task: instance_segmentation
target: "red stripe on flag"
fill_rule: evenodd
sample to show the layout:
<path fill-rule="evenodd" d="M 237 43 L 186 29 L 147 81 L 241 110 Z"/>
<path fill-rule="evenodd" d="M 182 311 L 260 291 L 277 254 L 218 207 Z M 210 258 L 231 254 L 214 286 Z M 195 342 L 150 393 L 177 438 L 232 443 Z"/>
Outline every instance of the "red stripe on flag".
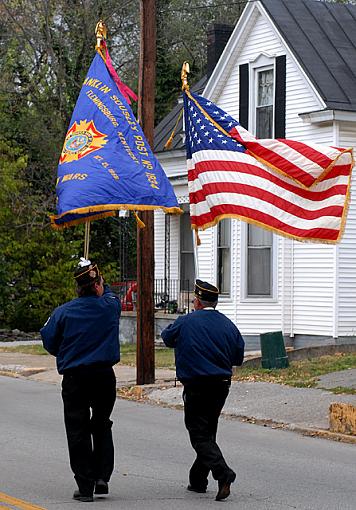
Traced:
<path fill-rule="evenodd" d="M 339 234 L 339 230 L 323 228 L 314 228 L 309 230 L 296 228 L 284 223 L 276 218 L 260 212 L 254 209 L 228 204 L 221 204 L 212 208 L 210 213 L 208 213 L 198 216 L 191 216 L 191 221 L 192 225 L 202 228 L 205 225 L 211 224 L 217 216 L 226 215 L 236 215 L 248 221 L 249 219 L 271 228 L 276 231 L 290 235 L 290 236 L 304 239 L 312 238 L 327 241 L 336 241 Z"/>
<path fill-rule="evenodd" d="M 239 133 L 238 128 L 234 127 L 230 132 L 230 135 L 244 145 L 251 155 L 261 159 L 267 163 L 264 164 L 270 165 L 282 171 L 305 186 L 309 187 L 315 182 L 316 178 L 296 164 L 291 161 L 297 157 L 291 152 L 289 159 L 278 153 L 278 147 L 275 146 L 273 149 L 269 149 L 267 145 L 280 143 L 292 148 L 300 154 L 309 159 L 311 164 L 317 164 L 324 170 L 332 163 L 332 159 L 303 143 L 290 140 L 282 140 L 282 139 L 267 141 L 264 145 L 264 140 L 258 141 L 252 141 L 244 140 Z"/>
<path fill-rule="evenodd" d="M 290 147 L 301 154 L 320 166 L 325 169 L 330 166 L 333 160 L 323 153 L 320 152 L 315 149 L 304 143 L 292 140 L 286 139 L 278 139 L 279 142 Z"/>
<path fill-rule="evenodd" d="M 259 199 L 263 201 L 271 204 L 279 209 L 302 219 L 311 220 L 323 217 L 324 216 L 333 216 L 340 218 L 343 212 L 343 207 L 337 205 L 322 207 L 316 210 L 308 210 L 279 197 L 276 195 L 250 185 L 241 185 L 234 183 L 211 183 L 203 186 L 203 189 L 196 192 L 190 193 L 190 202 L 196 204 L 205 201 L 207 196 L 223 193 L 234 193 Z"/>
<path fill-rule="evenodd" d="M 245 144 L 247 148 L 251 155 L 256 156 L 266 162 L 267 165 L 270 164 L 274 167 L 279 169 L 284 172 L 290 177 L 296 180 L 305 186 L 310 187 L 314 183 L 315 179 L 314 177 L 300 168 L 299 166 L 295 165 L 289 160 L 281 156 L 277 153 L 273 151 L 254 142 L 248 142 L 248 144 Z"/>
<path fill-rule="evenodd" d="M 336 185 L 324 191 L 315 191 L 302 188 L 284 181 L 277 176 L 272 174 L 265 170 L 257 166 L 244 163 L 221 161 L 203 161 L 196 164 L 195 168 L 188 171 L 188 181 L 193 181 L 198 178 L 202 174 L 208 172 L 230 171 L 263 178 L 281 188 L 294 193 L 299 196 L 314 201 L 319 201 L 337 194 L 341 194 L 345 195 L 347 191 L 347 185 Z M 349 166 L 344 165 L 339 169 L 343 172 L 333 172 L 335 177 L 339 175 L 349 175 Z"/>
<path fill-rule="evenodd" d="M 324 182 L 330 179 L 340 176 L 349 176 L 351 175 L 350 170 L 353 166 L 349 164 L 342 164 L 336 163 L 330 170 L 327 174 L 320 182 Z"/>

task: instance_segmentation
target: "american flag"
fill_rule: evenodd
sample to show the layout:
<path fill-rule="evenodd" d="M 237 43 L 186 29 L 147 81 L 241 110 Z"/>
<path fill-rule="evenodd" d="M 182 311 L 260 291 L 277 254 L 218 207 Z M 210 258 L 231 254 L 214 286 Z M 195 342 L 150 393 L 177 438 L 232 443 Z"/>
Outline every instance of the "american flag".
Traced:
<path fill-rule="evenodd" d="M 343 149 L 282 139 L 256 139 L 232 117 L 210 101 L 187 90 L 184 95 L 185 126 L 191 223 L 194 230 L 205 229 L 214 225 L 223 218 L 230 217 L 245 221 L 297 240 L 332 243 L 340 241 L 346 221 L 353 163 L 352 149 Z"/>

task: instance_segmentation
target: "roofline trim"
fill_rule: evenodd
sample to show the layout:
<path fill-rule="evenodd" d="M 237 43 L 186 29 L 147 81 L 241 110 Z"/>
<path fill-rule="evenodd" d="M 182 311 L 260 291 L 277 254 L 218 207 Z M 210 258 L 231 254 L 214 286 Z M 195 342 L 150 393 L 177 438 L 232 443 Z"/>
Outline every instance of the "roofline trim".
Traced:
<path fill-rule="evenodd" d="M 356 112 L 347 111 L 339 110 L 326 109 L 324 110 L 315 111 L 311 112 L 299 113 L 298 115 L 304 123 L 309 123 L 313 124 L 320 123 L 336 121 L 345 121 L 356 122 Z"/>
<path fill-rule="evenodd" d="M 185 157 L 186 153 L 185 148 L 180 148 L 182 149 L 174 149 L 163 151 L 157 152 L 159 151 L 155 151 L 155 155 L 159 155 L 158 159 L 167 160 L 171 159 L 175 159 L 178 157 Z"/>
<path fill-rule="evenodd" d="M 288 44 L 280 32 L 278 28 L 260 0 L 247 4 L 235 27 L 225 48 L 221 55 L 217 64 L 212 74 L 209 79 L 203 92 L 204 97 L 216 101 L 218 96 L 224 85 L 226 80 L 225 78 L 228 73 L 229 63 L 233 57 L 233 53 L 241 40 L 244 30 L 250 21 L 253 15 L 257 10 L 267 18 L 272 28 L 286 50 L 289 57 L 293 60 L 304 79 L 307 82 L 320 104 L 321 109 L 326 108 L 326 104 L 313 82 L 301 65 Z"/>
<path fill-rule="evenodd" d="M 203 93 L 204 97 L 212 100 L 216 100 L 216 96 L 218 96 L 224 85 L 226 80 L 223 76 L 228 74 L 227 65 L 222 63 L 224 62 L 229 63 L 232 57 L 233 53 L 237 46 L 246 26 L 250 21 L 250 19 L 254 11 L 254 6 L 251 7 L 252 4 L 248 3 L 242 13 L 221 55 L 204 89 Z M 237 37 L 235 33 L 239 33 L 240 37 Z"/>
<path fill-rule="evenodd" d="M 280 39 L 280 40 L 285 47 L 287 52 L 288 52 L 289 56 L 294 62 L 297 67 L 305 80 L 309 85 L 314 93 L 317 99 L 320 103 L 322 107 L 326 108 L 326 102 L 322 97 L 320 93 L 307 73 L 304 69 L 299 60 L 292 50 L 288 43 L 284 38 L 277 26 L 274 22 L 272 17 L 269 14 L 266 9 L 260 1 L 258 1 L 258 5 L 260 9 L 270 22 L 275 32 Z"/>

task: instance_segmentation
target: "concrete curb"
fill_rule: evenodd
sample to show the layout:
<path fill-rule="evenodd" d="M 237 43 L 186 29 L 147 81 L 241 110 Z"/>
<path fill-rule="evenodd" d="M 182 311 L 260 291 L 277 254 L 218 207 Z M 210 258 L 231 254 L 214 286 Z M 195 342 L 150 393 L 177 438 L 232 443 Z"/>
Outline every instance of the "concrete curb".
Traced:
<path fill-rule="evenodd" d="M 297 425 L 279 422 L 269 419 L 259 419 L 241 414 L 231 414 L 222 412 L 222 417 L 226 419 L 250 423 L 270 428 L 287 430 L 298 433 L 305 436 L 314 437 L 352 444 L 356 444 L 356 436 L 338 433 L 325 429 L 321 429 L 297 426 Z M 154 405 L 158 405 L 162 407 L 180 410 L 183 410 L 183 404 L 171 404 L 157 400 L 150 399 L 149 396 L 152 390 L 163 389 L 173 385 L 165 384 L 160 385 L 149 385 L 126 387 L 126 393 L 119 391 L 125 388 L 119 388 L 117 393 L 119 398 L 144 402 Z"/>
<path fill-rule="evenodd" d="M 322 429 L 303 427 L 292 424 L 288 424 L 280 422 L 276 422 L 270 419 L 266 420 L 261 419 L 257 419 L 242 415 L 232 415 L 221 413 L 225 418 L 232 419 L 236 419 L 240 421 L 245 422 L 251 423 L 270 428 L 287 430 L 298 433 L 305 436 L 313 437 L 317 437 L 345 443 L 356 444 L 356 436 L 349 435 L 332 432 L 326 429 Z"/>

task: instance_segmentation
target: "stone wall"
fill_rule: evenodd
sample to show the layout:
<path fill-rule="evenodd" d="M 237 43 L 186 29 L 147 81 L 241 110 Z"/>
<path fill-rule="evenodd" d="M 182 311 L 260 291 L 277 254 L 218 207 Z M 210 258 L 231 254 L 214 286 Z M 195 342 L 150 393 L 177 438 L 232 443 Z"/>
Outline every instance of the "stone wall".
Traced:
<path fill-rule="evenodd" d="M 121 315 L 120 324 L 120 343 L 136 343 L 137 335 L 136 312 L 128 312 L 124 311 Z M 163 342 L 160 336 L 161 331 L 176 319 L 179 316 L 176 314 L 165 314 L 159 312 L 155 314 L 155 343 L 159 344 Z"/>

